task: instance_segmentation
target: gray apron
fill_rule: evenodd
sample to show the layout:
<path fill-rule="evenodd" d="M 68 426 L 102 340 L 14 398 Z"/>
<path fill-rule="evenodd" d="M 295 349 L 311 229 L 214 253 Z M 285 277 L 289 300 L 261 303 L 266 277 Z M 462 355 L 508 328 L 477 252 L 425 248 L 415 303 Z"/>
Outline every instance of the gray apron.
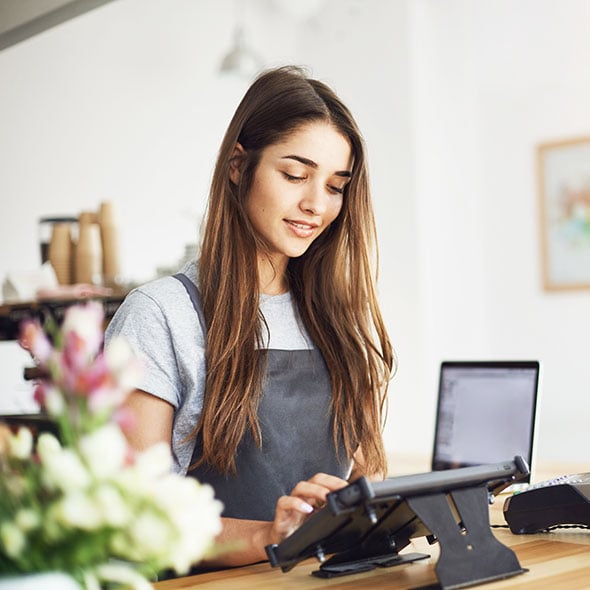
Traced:
<path fill-rule="evenodd" d="M 323 357 L 318 350 L 282 350 L 268 349 L 267 354 L 267 370 L 264 378 L 258 412 L 258 417 L 262 435 L 262 444 L 260 448 L 255 444 L 251 431 L 247 429 L 237 449 L 235 475 L 224 475 L 206 465 L 201 465 L 187 474 L 202 482 L 212 484 L 216 497 L 224 503 L 223 517 L 270 521 L 274 519 L 276 502 L 281 495 L 289 495 L 298 482 L 308 479 L 319 471 L 345 478 L 348 474 L 350 464 L 341 441 L 338 450 L 334 448 L 332 417 L 330 412 L 331 382 Z M 174 277 L 184 283 L 205 333 L 206 328 L 197 287 L 182 273 Z M 197 462 L 202 453 L 202 442 L 198 436 L 191 463 Z"/>

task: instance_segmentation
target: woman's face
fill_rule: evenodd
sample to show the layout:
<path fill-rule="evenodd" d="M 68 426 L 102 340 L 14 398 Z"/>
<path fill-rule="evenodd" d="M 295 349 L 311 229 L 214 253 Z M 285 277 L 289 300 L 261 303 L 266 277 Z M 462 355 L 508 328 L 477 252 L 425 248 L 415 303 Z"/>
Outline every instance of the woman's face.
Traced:
<path fill-rule="evenodd" d="M 350 179 L 353 161 L 350 143 L 334 126 L 325 122 L 314 122 L 298 128 L 282 142 L 269 146 L 263 150 L 246 203 L 246 211 L 255 230 L 268 246 L 273 264 L 279 267 L 286 266 L 289 258 L 302 256 L 311 244 L 337 217 L 342 207 L 344 188 Z"/>

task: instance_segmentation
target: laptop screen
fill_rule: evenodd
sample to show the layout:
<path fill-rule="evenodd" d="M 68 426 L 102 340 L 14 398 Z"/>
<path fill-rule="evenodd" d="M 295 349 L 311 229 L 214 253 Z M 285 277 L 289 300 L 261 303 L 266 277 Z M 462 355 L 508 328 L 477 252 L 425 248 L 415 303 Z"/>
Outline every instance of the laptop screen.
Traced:
<path fill-rule="evenodd" d="M 432 461 L 432 470 L 438 470 L 500 462 L 521 454 L 531 466 L 539 372 L 539 363 L 535 361 L 446 361 L 441 364 L 434 446 Z"/>

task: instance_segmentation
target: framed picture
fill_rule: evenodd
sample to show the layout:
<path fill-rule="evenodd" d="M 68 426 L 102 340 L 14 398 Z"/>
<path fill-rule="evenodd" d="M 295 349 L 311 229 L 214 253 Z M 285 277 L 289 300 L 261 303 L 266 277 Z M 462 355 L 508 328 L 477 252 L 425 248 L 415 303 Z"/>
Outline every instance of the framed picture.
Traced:
<path fill-rule="evenodd" d="M 545 290 L 590 289 L 590 136 L 538 145 L 538 162 L 541 230 L 543 261 L 543 282 Z"/>

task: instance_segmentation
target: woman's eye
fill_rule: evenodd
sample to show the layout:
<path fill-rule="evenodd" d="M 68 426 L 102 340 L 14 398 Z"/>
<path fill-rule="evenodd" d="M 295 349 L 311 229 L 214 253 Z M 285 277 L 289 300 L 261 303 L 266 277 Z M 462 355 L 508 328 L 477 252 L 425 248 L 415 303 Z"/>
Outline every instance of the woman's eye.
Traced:
<path fill-rule="evenodd" d="M 344 192 L 344 187 L 330 186 L 329 185 L 328 189 L 334 193 L 341 194 L 345 193 Z"/>
<path fill-rule="evenodd" d="M 304 177 L 296 176 L 283 172 L 284 175 L 287 180 L 295 182 L 304 180 Z"/>

